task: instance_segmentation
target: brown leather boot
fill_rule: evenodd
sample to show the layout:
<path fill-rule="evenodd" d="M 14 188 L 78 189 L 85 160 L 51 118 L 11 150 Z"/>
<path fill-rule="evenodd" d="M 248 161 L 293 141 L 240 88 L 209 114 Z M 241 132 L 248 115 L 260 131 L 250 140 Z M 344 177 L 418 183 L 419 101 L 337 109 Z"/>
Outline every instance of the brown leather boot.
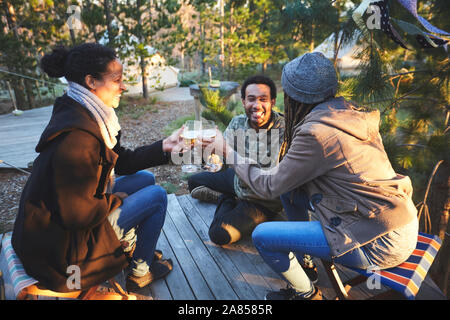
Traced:
<path fill-rule="evenodd" d="M 153 262 L 150 266 L 149 271 L 145 275 L 140 277 L 136 276 L 131 273 L 127 276 L 126 283 L 126 287 L 129 292 L 137 289 L 142 288 L 148 285 L 154 281 L 164 277 L 173 269 L 173 264 L 171 259 L 166 259 L 164 260 L 157 260 Z"/>

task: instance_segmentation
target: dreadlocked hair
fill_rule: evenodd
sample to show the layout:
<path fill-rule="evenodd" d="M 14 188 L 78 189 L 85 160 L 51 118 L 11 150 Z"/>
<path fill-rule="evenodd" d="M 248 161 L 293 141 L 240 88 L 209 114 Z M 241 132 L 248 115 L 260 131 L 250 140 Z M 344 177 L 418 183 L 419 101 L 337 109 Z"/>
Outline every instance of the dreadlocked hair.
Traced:
<path fill-rule="evenodd" d="M 312 104 L 308 104 L 299 102 L 293 99 L 285 93 L 284 94 L 285 123 L 284 139 L 282 145 L 280 149 L 279 158 L 279 162 L 284 157 L 290 147 L 292 141 L 293 135 L 294 127 L 302 121 L 318 103 Z"/>

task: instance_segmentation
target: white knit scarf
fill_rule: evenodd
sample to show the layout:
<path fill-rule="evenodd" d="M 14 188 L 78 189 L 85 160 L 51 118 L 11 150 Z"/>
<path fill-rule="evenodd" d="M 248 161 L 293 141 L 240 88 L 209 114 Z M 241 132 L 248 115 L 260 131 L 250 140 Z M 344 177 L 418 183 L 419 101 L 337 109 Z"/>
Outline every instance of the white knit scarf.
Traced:
<path fill-rule="evenodd" d="M 117 142 L 116 136 L 121 128 L 116 115 L 114 108 L 106 106 L 101 99 L 84 87 L 74 82 L 70 82 L 67 91 L 67 95 L 85 107 L 94 117 L 99 127 L 103 139 L 106 145 L 109 149 L 113 149 Z"/>

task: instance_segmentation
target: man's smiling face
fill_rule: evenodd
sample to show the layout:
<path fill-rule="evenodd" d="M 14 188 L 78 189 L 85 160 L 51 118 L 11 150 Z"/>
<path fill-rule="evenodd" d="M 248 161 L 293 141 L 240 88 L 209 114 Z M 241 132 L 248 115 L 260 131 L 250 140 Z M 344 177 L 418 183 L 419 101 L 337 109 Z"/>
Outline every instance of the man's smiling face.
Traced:
<path fill-rule="evenodd" d="M 242 100 L 246 114 L 249 120 L 251 127 L 255 129 L 264 129 L 269 123 L 271 117 L 272 107 L 275 103 L 275 97 L 272 98 L 270 94 L 270 86 L 263 84 L 251 84 L 246 87 L 245 92 L 245 99 Z"/>

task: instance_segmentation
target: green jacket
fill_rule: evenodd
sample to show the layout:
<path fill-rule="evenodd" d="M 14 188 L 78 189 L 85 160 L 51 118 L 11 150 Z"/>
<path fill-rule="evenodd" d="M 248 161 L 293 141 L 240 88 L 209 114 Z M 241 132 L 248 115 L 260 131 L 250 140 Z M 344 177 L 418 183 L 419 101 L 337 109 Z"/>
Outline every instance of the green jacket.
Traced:
<path fill-rule="evenodd" d="M 250 127 L 248 118 L 244 113 L 233 118 L 224 132 L 224 136 L 228 144 L 232 145 L 235 151 L 239 153 L 242 157 L 247 157 L 257 162 L 262 168 L 269 169 L 277 165 L 278 156 L 281 145 L 283 141 L 284 129 L 284 116 L 272 110 L 272 116 L 268 128 L 264 130 L 259 130 L 259 132 Z M 260 203 L 274 212 L 278 212 L 282 210 L 282 206 L 279 198 L 275 199 L 268 199 L 257 196 L 245 182 L 235 174 L 234 183 L 235 192 L 238 198 Z"/>

